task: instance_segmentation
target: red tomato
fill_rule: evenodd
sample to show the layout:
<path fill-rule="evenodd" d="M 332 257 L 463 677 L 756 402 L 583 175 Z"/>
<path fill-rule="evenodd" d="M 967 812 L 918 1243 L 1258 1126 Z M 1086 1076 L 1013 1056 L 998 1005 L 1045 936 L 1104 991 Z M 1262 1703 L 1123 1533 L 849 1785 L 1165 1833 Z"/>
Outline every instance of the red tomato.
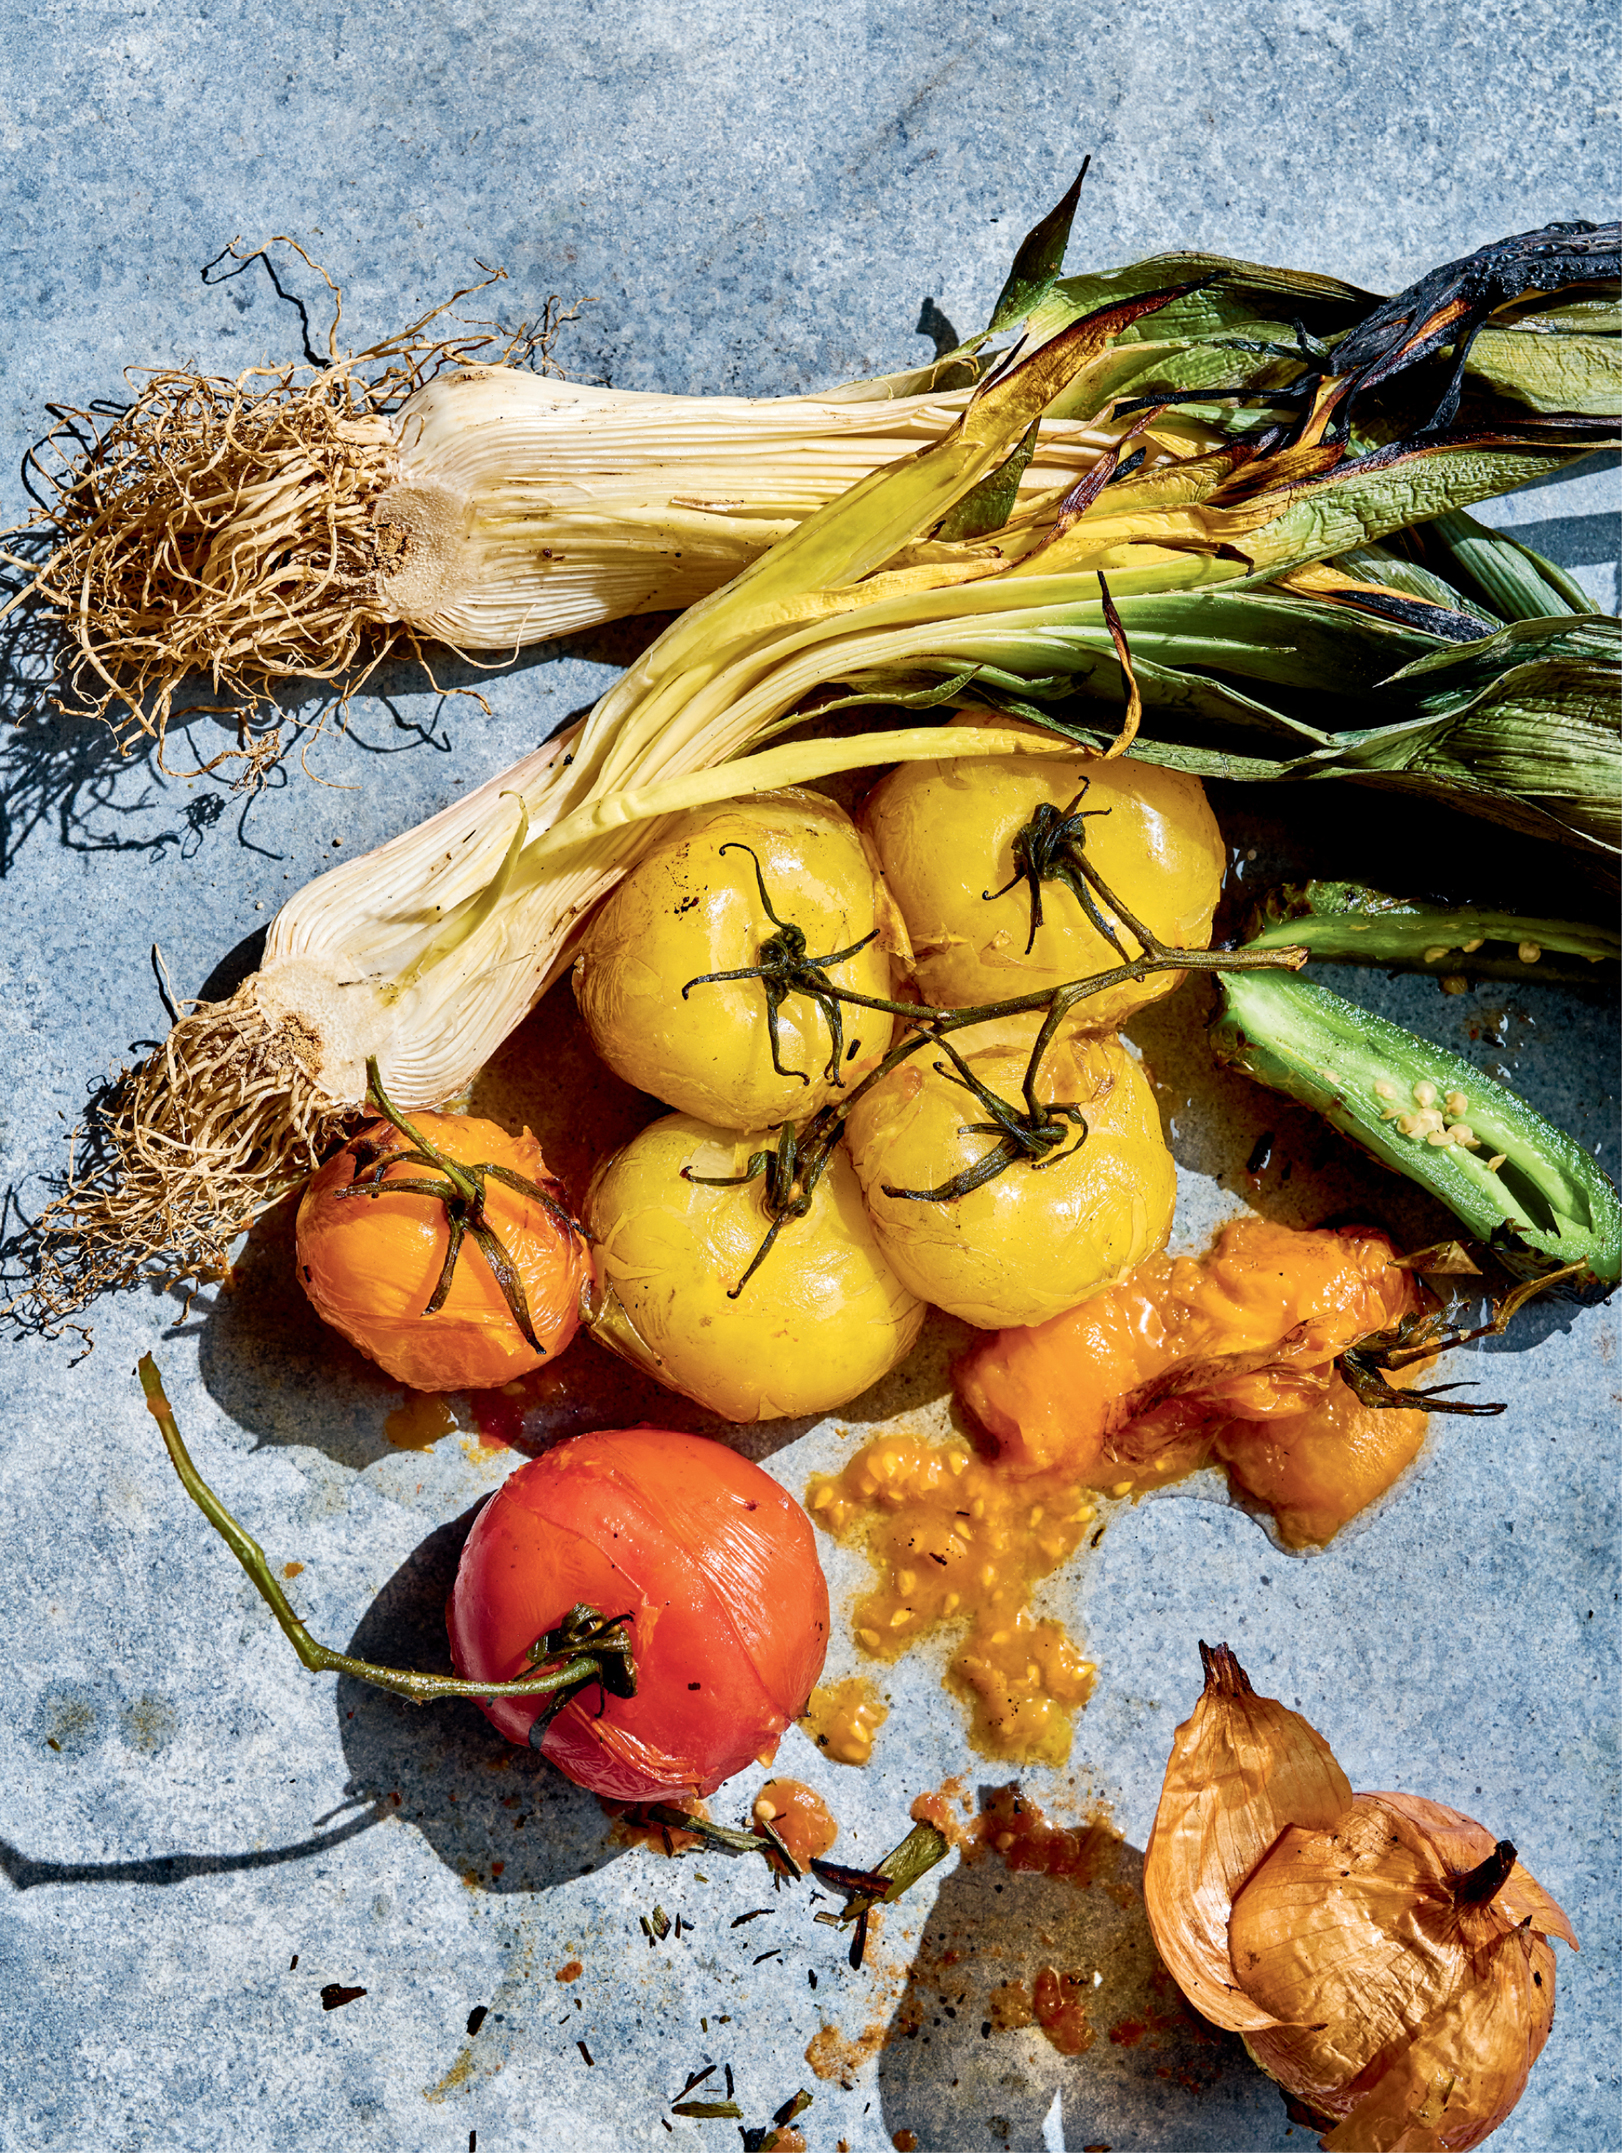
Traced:
<path fill-rule="evenodd" d="M 623 1700 L 589 1687 L 556 1714 L 542 1741 L 543 1753 L 574 1781 L 614 1800 L 644 1801 L 710 1791 L 775 1744 L 806 1704 L 824 1663 L 830 1607 L 809 1521 L 797 1503 L 760 1469 L 716 1441 L 640 1426 L 577 1436 L 518 1469 L 481 1513 L 465 1546 L 447 1613 L 453 1660 L 468 1679 L 516 1680 L 529 1647 L 582 1602 L 606 1617 L 628 1615 L 638 1682 L 636 1696 Z M 541 1701 L 504 1699 L 482 1707 L 501 1732 L 525 1744 Z"/>

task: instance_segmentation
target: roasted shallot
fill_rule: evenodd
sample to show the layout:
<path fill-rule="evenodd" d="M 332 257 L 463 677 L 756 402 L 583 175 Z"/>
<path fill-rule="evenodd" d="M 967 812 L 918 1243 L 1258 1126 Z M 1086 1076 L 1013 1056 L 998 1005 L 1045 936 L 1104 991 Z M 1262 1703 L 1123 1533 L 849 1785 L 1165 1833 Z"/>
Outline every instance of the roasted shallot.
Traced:
<path fill-rule="evenodd" d="M 1515 2107 L 1554 2021 L 1555 1963 L 1549 1937 L 1578 1945 L 1565 1913 L 1518 1862 L 1515 1847 L 1451 1808 L 1403 1793 L 1355 1793 L 1325 1741 L 1300 1715 L 1256 1693 L 1229 1648 L 1201 1646 L 1206 1688 L 1191 1717 L 1178 1730 L 1145 1860 L 1144 1887 L 1149 1923 L 1161 1955 L 1188 1999 L 1213 2022 L 1244 2037 L 1251 2054 L 1337 2153 L 1461 2153 L 1485 2140 Z"/>

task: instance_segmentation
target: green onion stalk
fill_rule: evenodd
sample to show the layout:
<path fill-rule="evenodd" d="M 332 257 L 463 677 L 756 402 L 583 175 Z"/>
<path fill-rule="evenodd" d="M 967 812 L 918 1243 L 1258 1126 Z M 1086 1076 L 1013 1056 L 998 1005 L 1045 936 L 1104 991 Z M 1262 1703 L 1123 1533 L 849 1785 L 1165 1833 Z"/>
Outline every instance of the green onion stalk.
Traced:
<path fill-rule="evenodd" d="M 1023 242 L 986 330 L 922 367 L 780 399 L 629 392 L 561 378 L 555 342 L 580 309 L 548 300 L 540 316 L 509 334 L 457 316 L 456 304 L 502 278 L 498 270 L 402 331 L 357 352 L 342 347 L 343 293 L 290 239 L 275 239 L 326 281 L 333 298 L 325 352 L 298 364 L 256 366 L 233 381 L 171 366 L 136 372 L 126 405 L 54 410 L 57 423 L 29 459 L 38 510 L 2 550 L 16 578 L 0 609 L 33 608 L 58 630 L 62 700 L 103 714 L 126 742 L 164 737 L 186 682 L 207 677 L 210 707 L 236 713 L 238 737 L 208 762 L 260 778 L 282 750 L 289 720 L 306 734 L 342 714 L 386 655 L 427 661 L 428 644 L 497 654 L 634 614 L 675 610 L 711 594 L 855 481 L 945 436 L 1002 357 L 991 340 L 1026 322 L 1028 346 L 1060 334 L 1078 318 L 1184 282 L 1193 287 L 1149 326 L 1130 327 L 1042 413 L 1035 435 L 999 482 L 1026 507 L 1075 486 L 1132 425 L 1145 395 L 1163 407 L 1133 453 L 1153 461 L 1220 443 L 1236 424 L 1266 425 L 1266 404 L 1236 414 L 1231 390 L 1301 401 L 1305 370 L 1385 318 L 1392 303 L 1336 279 L 1203 255 L 1176 255 L 1069 280 L 1061 269 L 1081 180 Z M 1421 311 L 1444 318 L 1468 392 L 1581 423 L 1616 408 L 1619 341 L 1597 283 L 1610 242 L 1585 227 L 1554 227 L 1433 272 L 1441 303 L 1418 285 Z M 937 536 L 965 535 L 949 513 Z"/>
<path fill-rule="evenodd" d="M 393 1668 L 363 1660 L 319 1643 L 297 1615 L 260 1544 L 245 1531 L 197 1469 L 184 1442 L 155 1361 L 150 1353 L 143 1355 L 136 1369 L 147 1407 L 157 1423 L 171 1464 L 183 1488 L 236 1557 L 305 1667 L 313 1673 L 336 1672 L 420 1704 L 451 1698 L 539 1697 L 548 1700 L 548 1714 L 582 1691 L 597 1688 L 624 1698 L 635 1694 L 636 1666 L 628 1616 L 606 1617 L 584 1606 L 576 1607 L 557 1631 L 537 1639 L 527 1654 L 532 1671 L 513 1681 L 494 1683 Z"/>

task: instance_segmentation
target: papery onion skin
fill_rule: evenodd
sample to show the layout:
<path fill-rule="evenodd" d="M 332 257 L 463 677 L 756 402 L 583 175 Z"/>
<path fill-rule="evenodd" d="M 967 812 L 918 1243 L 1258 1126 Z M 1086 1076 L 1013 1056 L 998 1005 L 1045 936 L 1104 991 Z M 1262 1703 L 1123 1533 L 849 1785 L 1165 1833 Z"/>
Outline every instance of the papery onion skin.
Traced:
<path fill-rule="evenodd" d="M 1147 763 L 1079 756 L 1040 763 L 1018 756 L 903 766 L 884 779 L 864 805 L 861 824 L 875 844 L 891 892 L 909 926 L 921 994 L 933 1006 L 965 1007 L 1049 989 L 1112 968 L 1122 962 L 1064 883 L 1042 882 L 1042 921 L 1031 944 L 1030 885 L 1020 880 L 999 896 L 1014 875 L 1013 841 L 1040 806 L 1063 812 L 1079 794 L 1082 811 L 1103 811 L 1084 823 L 1086 856 L 1114 892 L 1170 947 L 1206 947 L 1225 868 L 1224 842 L 1198 779 Z M 1185 975 L 1167 972 L 1107 989 L 1075 1006 L 1073 1028 L 1109 1032 L 1133 1011 L 1173 991 Z"/>
<path fill-rule="evenodd" d="M 1292 2089 L 1329 2114 L 1345 2115 L 1356 2102 L 1346 2090 L 1385 2051 L 1416 2036 L 1433 2013 L 1440 1979 L 1456 1985 L 1467 1957 L 1489 1938 L 1476 1909 L 1456 1910 L 1446 1868 L 1428 1836 L 1374 1796 L 1358 1795 L 1327 1830 L 1288 1826 L 1236 1894 L 1228 1927 L 1229 1949 L 1247 1992 L 1288 2034 Z"/>
<path fill-rule="evenodd" d="M 1193 1717 L 1179 1730 L 1145 1861 L 1145 1895 L 1153 1937 L 1188 1998 L 1218 2023 L 1243 2033 L 1254 2060 L 1309 2112 L 1336 2153 L 1463 2153 L 1486 2138 L 1513 2109 L 1552 2025 L 1556 1974 L 1549 1935 L 1577 1944 L 1564 1913 L 1515 1858 L 1515 1849 L 1461 1813 L 1407 1794 L 1334 1795 L 1344 1780 L 1325 1743 L 1304 1719 L 1274 1701 L 1257 1699 L 1227 1647 L 1202 1648 L 1208 1684 Z M 1227 1801 L 1209 1783 L 1213 1760 L 1242 1759 L 1226 1779 Z M 1250 1739 L 1260 1713 L 1266 1716 L 1268 1747 Z"/>
<path fill-rule="evenodd" d="M 852 1165 L 841 1147 L 818 1183 L 806 1218 L 788 1220 L 755 1275 L 733 1296 L 771 1223 L 761 1199 L 764 1182 L 718 1188 L 683 1179 L 681 1170 L 718 1178 L 742 1173 L 750 1155 L 775 1147 L 775 1135 L 719 1129 L 687 1115 L 669 1115 L 650 1125 L 598 1168 L 584 1206 L 597 1283 L 591 1327 L 599 1342 L 730 1421 L 743 1422 L 831 1410 L 866 1389 L 906 1358 L 923 1324 L 925 1308 L 896 1275 L 877 1242 Z"/>
<path fill-rule="evenodd" d="M 1383 2071 L 1398 2061 L 1420 2095 L 1444 2063 L 1460 2078 L 1475 2074 L 1469 2098 L 1445 2102 L 1467 2118 L 1468 2138 L 1450 2133 L 1444 2144 L 1477 2143 L 1518 2100 L 1532 2059 L 1532 1939 L 1528 1934 L 1520 1958 L 1497 1962 L 1517 1928 L 1507 1906 L 1457 1902 L 1455 1884 L 1495 1851 L 1486 1830 L 1450 1810 L 1442 1843 L 1387 1796 L 1357 1795 L 1329 1832 L 1287 1828 L 1236 1897 L 1229 1929 L 1230 1951 L 1249 1994 L 1282 2022 L 1251 2042 L 1257 2060 L 1327 2118 L 1347 2119 L 1378 2091 L 1381 2114 L 1395 2108 Z M 1421 2071 L 1401 2053 L 1420 2040 L 1438 2061 Z M 1507 1999 L 1519 2016 L 1513 2032 L 1495 2031 Z M 1570 1940 L 1566 1918 L 1526 1879 Z"/>
<path fill-rule="evenodd" d="M 464 1238 L 447 1300 L 432 1316 L 423 1313 L 440 1277 L 450 1236 L 444 1205 L 436 1198 L 417 1193 L 347 1194 L 356 1176 L 356 1152 L 349 1144 L 311 1178 L 300 1201 L 296 1230 L 298 1276 L 318 1314 L 398 1381 L 421 1391 L 492 1388 L 531 1371 L 563 1350 L 575 1333 L 589 1265 L 582 1237 L 542 1205 L 492 1179 L 486 1182 L 485 1216 L 520 1277 L 532 1327 L 543 1350 L 539 1353 L 522 1334 L 484 1257 L 471 1235 Z M 494 1123 L 467 1116 L 418 1112 L 411 1119 L 424 1138 L 460 1164 L 496 1163 L 545 1188 L 549 1177 L 539 1146 L 527 1128 L 515 1137 Z M 367 1123 L 356 1138 L 388 1151 L 412 1148 L 400 1132 L 382 1120 Z M 400 1179 L 441 1181 L 432 1169 L 402 1163 L 386 1168 L 383 1186 Z"/>
<path fill-rule="evenodd" d="M 1380 1791 L 1369 1798 L 1408 1818 L 1428 1832 L 1455 1870 L 1471 1870 L 1492 1848 L 1493 1842 L 1483 1826 L 1452 1808 L 1415 1795 Z M 1536 1932 L 1559 1937 L 1573 1949 L 1579 1949 L 1577 1938 L 1564 1911 L 1517 1859 L 1493 1900 L 1517 1924 L 1530 1918 Z"/>
<path fill-rule="evenodd" d="M 1057 1040 L 1044 1056 L 1036 1093 L 1044 1104 L 1076 1103 L 1086 1128 L 1061 1121 L 1063 1143 L 1039 1166 L 1018 1159 L 970 1193 L 937 1203 L 889 1195 L 886 1188 L 941 1188 L 996 1148 L 998 1136 L 970 1126 L 988 1122 L 988 1113 L 929 1046 L 892 1070 L 851 1112 L 847 1137 L 881 1247 L 906 1286 L 921 1298 L 983 1329 L 1039 1323 L 1110 1285 L 1166 1244 L 1175 1205 L 1175 1172 L 1150 1086 L 1136 1062 L 1114 1037 L 1070 1037 Z M 1018 1105 L 1026 1066 L 1042 1021 L 1040 1013 L 974 1025 L 954 1041 L 970 1068 L 1000 1098 Z"/>
<path fill-rule="evenodd" d="M 1298 1716 L 1274 1700 L 1256 1697 L 1241 1666 L 1224 1645 L 1206 1653 L 1206 1687 L 1189 1720 L 1178 1729 L 1145 1859 L 1143 1886 L 1150 1927 L 1161 1956 L 1183 1992 L 1209 2019 L 1231 2031 L 1250 2033 L 1278 2022 L 1248 1996 L 1236 1977 L 1229 1952 L 1228 1925 L 1234 1893 L 1258 1864 L 1286 1824 L 1302 1818 L 1329 1825 L 1346 1809 L 1353 1791 L 1325 1741 Z"/>
<path fill-rule="evenodd" d="M 638 1690 L 629 1700 L 588 1691 L 558 1712 L 543 1738 L 542 1752 L 576 1782 L 610 1798 L 632 1802 L 713 1789 L 775 1743 L 804 1706 L 822 1668 L 829 1629 L 828 1597 L 809 1522 L 797 1503 L 756 1465 L 707 1438 L 643 1427 L 580 1435 L 519 1468 L 480 1513 L 463 1552 L 447 1613 L 453 1658 L 463 1676 L 505 1681 L 522 1673 L 528 1647 L 581 1601 L 607 1616 L 629 1615 Z M 497 1699 L 480 1709 L 514 1742 L 525 1743 L 543 1700 Z"/>
<path fill-rule="evenodd" d="M 754 967 L 762 945 L 780 932 L 761 904 L 756 861 L 773 911 L 803 933 L 807 955 L 819 958 L 877 938 L 827 973 L 834 985 L 880 999 L 893 996 L 891 916 L 854 823 L 834 802 L 803 789 L 787 789 L 683 816 L 602 903 L 585 932 L 573 972 L 574 992 L 595 1048 L 616 1074 L 673 1107 L 728 1127 L 755 1127 L 807 1117 L 874 1066 L 890 1043 L 891 1019 L 876 1012 L 847 1007 L 836 1083 L 825 1076 L 833 1043 L 824 1011 L 805 994 L 789 994 L 777 1013 L 778 1057 L 788 1076 L 773 1067 L 765 990 L 759 978 L 688 985 L 704 975 Z"/>
<path fill-rule="evenodd" d="M 1542 2041 L 1532 2031 L 1539 2004 L 1532 1983 L 1535 1956 L 1540 1949 L 1546 1961 L 1552 1998 L 1553 1955 L 1546 1943 L 1521 1930 L 1510 1930 L 1483 1948 L 1476 1983 L 1457 1992 L 1412 2041 L 1402 2045 L 1389 2060 L 1377 2059 L 1350 2090 L 1358 2099 L 1348 2115 L 1319 2142 L 1331 2153 L 1464 2153 L 1495 2131 L 1517 2104 Z"/>

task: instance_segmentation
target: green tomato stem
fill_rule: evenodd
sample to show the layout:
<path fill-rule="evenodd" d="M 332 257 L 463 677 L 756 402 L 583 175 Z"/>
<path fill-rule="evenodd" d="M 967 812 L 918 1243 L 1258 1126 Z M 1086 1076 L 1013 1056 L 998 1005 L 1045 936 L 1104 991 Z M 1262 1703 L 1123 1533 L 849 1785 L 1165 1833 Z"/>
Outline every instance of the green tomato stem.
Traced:
<path fill-rule="evenodd" d="M 422 1154 L 424 1160 L 443 1173 L 475 1217 L 482 1217 L 483 1192 L 478 1177 L 434 1145 L 394 1106 L 383 1087 L 377 1057 L 367 1058 L 368 1097 L 375 1103 L 380 1114 Z"/>
<path fill-rule="evenodd" d="M 184 1488 L 233 1552 L 309 1671 L 342 1673 L 420 1704 L 443 1698 L 462 1697 L 485 1701 L 500 1697 L 543 1697 L 598 1682 L 604 1673 L 604 1659 L 595 1653 L 580 1653 L 516 1681 L 492 1684 L 384 1667 L 329 1648 L 314 1639 L 294 1612 L 260 1545 L 242 1528 L 198 1472 L 183 1441 L 153 1356 L 142 1356 L 137 1371 L 149 1410 L 156 1419 L 171 1461 Z"/>
<path fill-rule="evenodd" d="M 801 1129 L 784 1122 L 777 1151 L 752 1154 L 743 1175 L 720 1178 L 683 1174 L 688 1180 L 724 1187 L 765 1175 L 764 1207 L 771 1225 L 729 1298 L 737 1299 L 771 1250 L 787 1220 L 807 1215 L 814 1191 L 844 1133 L 848 1117 L 863 1097 L 912 1054 L 931 1042 L 946 1051 L 962 1081 L 994 1117 L 994 1125 L 970 1125 L 976 1131 L 1002 1137 L 976 1164 L 936 1189 L 912 1190 L 883 1185 L 886 1196 L 933 1204 L 955 1201 L 1021 1159 L 1034 1170 L 1058 1163 L 1065 1120 L 1086 1130 L 1084 1119 L 1072 1105 L 1047 1105 L 1036 1097 L 1037 1074 L 1063 1020 L 1076 1003 L 1113 986 L 1171 969 L 1294 972 L 1308 962 L 1308 951 L 1294 945 L 1234 951 L 1170 949 L 1117 897 L 1082 854 L 1082 822 L 1075 818 L 1072 856 L 1079 887 L 1089 887 L 1116 912 L 1118 923 L 1140 943 L 1140 955 L 1098 975 L 1000 1002 L 955 1009 L 939 1009 L 851 992 L 835 984 L 823 968 L 835 959 L 797 956 L 790 981 L 795 991 L 811 993 L 826 1011 L 844 1003 L 902 1017 L 909 1029 L 839 1103 L 823 1106 Z M 1023 1081 L 1024 1114 L 990 1091 L 951 1045 L 948 1034 L 998 1018 L 1040 1011 L 1046 1015 L 1027 1060 Z M 760 965 L 689 981 L 682 994 L 709 980 L 760 977 L 766 989 L 774 1066 L 779 1069 L 775 1015 L 789 976 L 764 960 Z M 787 927 L 772 908 L 757 859 L 756 872 L 763 904 L 781 937 L 792 931 L 803 954 L 803 935 Z M 1124 958 L 1122 945 L 1087 900 L 1098 926 Z"/>

